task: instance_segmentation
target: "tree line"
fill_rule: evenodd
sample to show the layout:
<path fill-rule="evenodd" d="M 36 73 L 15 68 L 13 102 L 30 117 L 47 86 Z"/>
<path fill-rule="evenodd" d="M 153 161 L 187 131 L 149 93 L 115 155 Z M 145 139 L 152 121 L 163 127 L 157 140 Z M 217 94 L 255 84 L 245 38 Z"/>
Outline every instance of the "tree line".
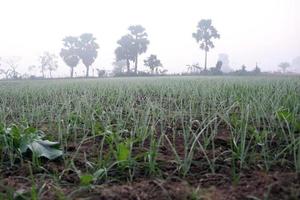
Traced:
<path fill-rule="evenodd" d="M 134 25 L 128 27 L 128 32 L 117 41 L 118 46 L 115 50 L 114 74 L 117 75 L 134 75 L 133 76 L 145 73 L 146 72 L 138 71 L 138 59 L 141 54 L 146 53 L 150 42 L 145 28 L 140 25 Z M 90 33 L 85 33 L 78 36 L 68 36 L 62 39 L 63 45 L 59 54 L 59 55 L 64 62 L 70 69 L 70 77 L 74 78 L 74 69 L 79 63 L 81 61 L 85 67 L 85 76 L 89 77 L 90 68 L 95 61 L 98 55 L 99 45 L 97 42 L 95 37 Z M 218 60 L 215 67 L 207 68 L 207 62 L 208 52 L 215 47 L 214 40 L 220 38 L 220 34 L 213 25 L 211 19 L 201 19 L 197 25 L 196 30 L 192 35 L 198 44 L 200 49 L 204 51 L 204 68 L 198 64 L 188 65 L 188 74 L 217 75 L 223 74 L 221 69 L 224 61 Z M 43 78 L 44 78 L 47 71 L 52 78 L 52 74 L 58 67 L 58 57 L 54 54 L 45 51 L 44 54 L 39 57 L 39 66 L 31 65 L 28 70 L 32 70 L 39 68 Z M 152 54 L 144 60 L 144 65 L 150 69 L 150 75 L 165 74 L 167 70 L 163 69 L 163 65 L 157 55 Z M 0 74 L 4 74 L 6 78 L 16 78 L 20 75 L 16 70 L 17 67 L 15 59 L 1 60 L 3 64 L 4 62 L 10 69 L 0 69 Z M 261 71 L 257 64 L 253 71 L 247 71 L 245 66 L 243 65 L 240 70 L 237 70 L 231 73 L 236 75 L 259 74 Z M 282 70 L 285 73 L 290 64 L 286 62 L 283 62 L 278 65 Z M 97 69 L 98 76 L 103 76 L 106 72 L 103 70 Z M 300 58 L 298 58 L 298 65 L 300 62 Z"/>

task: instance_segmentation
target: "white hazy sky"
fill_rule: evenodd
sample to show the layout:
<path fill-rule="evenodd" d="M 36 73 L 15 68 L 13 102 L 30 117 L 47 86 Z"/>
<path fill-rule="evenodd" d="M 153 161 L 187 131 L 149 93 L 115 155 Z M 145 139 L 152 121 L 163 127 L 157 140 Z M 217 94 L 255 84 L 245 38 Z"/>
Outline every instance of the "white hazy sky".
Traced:
<path fill-rule="evenodd" d="M 300 56 L 300 0 L 0 0 L 0 57 L 17 56 L 22 57 L 18 70 L 24 72 L 30 64 L 37 64 L 38 56 L 45 51 L 49 51 L 58 54 L 62 46 L 62 39 L 66 36 L 72 35 L 76 36 L 82 33 L 89 32 L 94 34 L 100 47 L 98 56 L 93 68 L 111 69 L 117 40 L 123 35 L 127 33 L 127 28 L 131 25 L 140 24 L 145 27 L 149 37 L 150 44 L 147 52 L 140 57 L 139 63 L 143 64 L 143 59 L 150 54 L 157 54 L 165 67 L 171 72 L 181 72 L 186 69 L 185 65 L 197 62 L 203 65 L 204 52 L 199 49 L 197 44 L 191 35 L 196 29 L 197 22 L 203 19 L 210 18 L 221 35 L 221 39 L 215 42 L 215 47 L 209 54 L 208 60 L 209 66 L 214 66 L 220 53 L 225 53 L 229 55 L 230 63 L 233 68 L 238 68 L 243 64 L 250 67 L 254 67 L 256 62 L 265 70 L 275 70 L 280 61 L 290 61 L 297 56 Z M 60 60 L 60 70 L 54 74 L 58 76 L 69 74 L 69 68 Z M 76 70 L 78 75 L 83 72 L 84 68 L 81 63 Z"/>

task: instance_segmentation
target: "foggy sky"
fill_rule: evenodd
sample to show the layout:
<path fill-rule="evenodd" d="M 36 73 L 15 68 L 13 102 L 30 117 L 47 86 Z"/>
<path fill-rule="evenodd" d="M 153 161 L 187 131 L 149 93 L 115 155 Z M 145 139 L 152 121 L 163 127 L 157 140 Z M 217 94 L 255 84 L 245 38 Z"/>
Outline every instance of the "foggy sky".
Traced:
<path fill-rule="evenodd" d="M 166 69 L 170 72 L 181 72 L 186 69 L 185 65 L 198 62 L 203 66 L 204 53 L 192 37 L 192 33 L 196 31 L 196 24 L 202 19 L 212 19 L 213 24 L 220 33 L 221 38 L 215 41 L 215 47 L 208 55 L 208 66 L 214 66 L 220 53 L 229 54 L 230 64 L 234 69 L 238 68 L 243 64 L 254 68 L 256 61 L 263 70 L 277 70 L 278 63 L 284 61 L 290 62 L 293 58 L 300 55 L 300 0 L 146 0 L 30 0 L 0 0 L 0 57 L 15 56 L 22 57 L 18 71 L 25 72 L 30 64 L 38 64 L 37 57 L 47 50 L 58 55 L 62 46 L 62 39 L 66 36 L 76 36 L 86 32 L 93 33 L 100 47 L 97 59 L 93 66 L 97 68 L 112 69 L 112 63 L 115 57 L 114 51 L 117 46 L 116 41 L 123 35 L 128 33 L 127 28 L 131 25 L 140 24 L 146 28 L 150 42 L 148 51 L 139 58 L 139 65 L 143 64 L 142 60 L 151 54 L 157 54 Z M 55 75 L 69 75 L 69 69 L 60 59 L 59 68 Z M 83 74 L 84 67 L 81 63 L 76 69 L 77 74 Z"/>

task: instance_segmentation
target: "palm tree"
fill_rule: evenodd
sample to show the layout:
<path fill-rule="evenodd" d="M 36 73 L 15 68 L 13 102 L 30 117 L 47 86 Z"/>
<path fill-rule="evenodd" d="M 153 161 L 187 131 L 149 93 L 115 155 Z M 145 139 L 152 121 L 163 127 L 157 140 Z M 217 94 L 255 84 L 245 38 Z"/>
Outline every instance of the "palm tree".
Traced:
<path fill-rule="evenodd" d="M 128 35 L 122 36 L 120 40 L 117 41 L 118 45 L 120 45 L 116 48 L 115 53 L 116 57 L 116 61 L 120 61 L 125 60 L 126 62 L 127 69 L 127 73 L 130 73 L 130 61 L 134 61 L 135 58 L 134 53 L 134 39 L 131 34 L 130 36 L 128 33 Z"/>
<path fill-rule="evenodd" d="M 60 55 L 63 60 L 70 68 L 70 77 L 73 78 L 74 70 L 74 69 L 78 64 L 80 60 L 79 55 L 79 48 L 78 50 L 79 41 L 77 37 L 69 36 L 63 39 L 64 44 L 64 48 L 61 49 Z"/>
<path fill-rule="evenodd" d="M 199 73 L 203 70 L 202 69 L 199 65 L 199 63 L 197 63 L 190 65 L 186 65 L 188 69 L 188 72 L 193 73 Z"/>
<path fill-rule="evenodd" d="M 145 32 L 145 28 L 140 25 L 133 25 L 135 26 L 130 26 L 128 29 L 133 38 L 134 50 L 133 54 L 135 59 L 134 58 L 135 66 L 134 71 L 137 75 L 138 61 L 138 55 L 139 55 L 146 52 L 147 50 L 147 46 L 149 45 L 149 41 L 147 38 L 147 33 Z"/>
<path fill-rule="evenodd" d="M 207 71 L 207 52 L 212 48 L 214 48 L 214 45 L 212 41 L 210 41 L 214 38 L 220 38 L 220 36 L 214 26 L 212 26 L 212 20 L 208 19 L 202 19 L 198 24 L 196 32 L 191 35 L 196 39 L 197 43 L 200 43 L 200 49 L 204 50 L 205 52 L 205 60 L 204 71 Z"/>
<path fill-rule="evenodd" d="M 99 49 L 99 45 L 96 42 L 96 38 L 90 33 L 84 33 L 79 37 L 78 48 L 78 54 L 79 56 L 86 68 L 86 77 L 90 76 L 89 75 L 89 68 L 94 62 L 97 57 L 98 54 L 97 49 Z"/>

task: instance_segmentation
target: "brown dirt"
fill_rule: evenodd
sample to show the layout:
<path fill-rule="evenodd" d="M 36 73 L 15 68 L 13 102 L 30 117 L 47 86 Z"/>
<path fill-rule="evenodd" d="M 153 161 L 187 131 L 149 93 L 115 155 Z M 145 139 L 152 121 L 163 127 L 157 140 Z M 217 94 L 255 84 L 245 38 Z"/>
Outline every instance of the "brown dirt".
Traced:
<path fill-rule="evenodd" d="M 28 165 L 0 168 L 0 193 L 7 194 L 8 188 L 12 188 L 20 193 L 26 194 L 30 193 L 33 184 L 42 190 L 40 194 L 41 199 L 59 199 L 60 196 L 68 197 L 68 199 L 89 199 L 112 200 L 122 199 L 129 200 L 139 200 L 170 199 L 181 200 L 185 199 L 226 200 L 251 199 L 273 199 L 277 200 L 286 199 L 300 199 L 300 176 L 288 169 L 283 168 L 267 173 L 257 169 L 247 170 L 240 172 L 241 176 L 237 184 L 232 182 L 231 168 L 231 164 L 226 162 L 223 154 L 228 148 L 230 140 L 229 130 L 223 129 L 215 137 L 215 152 L 207 151 L 206 154 L 211 158 L 214 156 L 219 158 L 215 160 L 216 168 L 216 172 L 212 175 L 202 151 L 195 152 L 194 159 L 195 162 L 191 165 L 190 173 L 185 177 L 181 177 L 174 163 L 175 159 L 174 154 L 169 144 L 164 140 L 165 145 L 160 147 L 157 161 L 162 172 L 160 178 L 152 177 L 143 172 L 136 172 L 135 178 L 132 182 L 128 182 L 126 178 L 122 179 L 118 175 L 119 182 L 109 183 L 101 183 L 88 187 L 80 187 L 80 181 L 78 176 L 72 167 L 66 168 L 66 164 L 61 160 L 51 161 L 43 161 L 43 165 L 44 169 L 33 169 L 33 180 L 30 176 L 30 172 Z M 74 164 L 78 170 L 85 172 L 89 167 L 84 158 L 88 156 L 87 160 L 91 161 L 98 158 L 99 148 L 99 139 L 86 141 L 79 149 L 78 144 L 69 144 L 66 150 L 65 156 L 72 157 L 74 152 L 78 149 L 78 154 L 74 160 Z M 166 130 L 166 135 L 174 145 L 180 157 L 184 157 L 184 140 L 180 132 L 173 138 L 174 129 Z M 143 147 L 136 146 L 133 152 L 137 154 L 149 148 L 149 141 L 146 141 Z M 54 178 L 54 174 L 61 176 L 59 180 Z"/>

